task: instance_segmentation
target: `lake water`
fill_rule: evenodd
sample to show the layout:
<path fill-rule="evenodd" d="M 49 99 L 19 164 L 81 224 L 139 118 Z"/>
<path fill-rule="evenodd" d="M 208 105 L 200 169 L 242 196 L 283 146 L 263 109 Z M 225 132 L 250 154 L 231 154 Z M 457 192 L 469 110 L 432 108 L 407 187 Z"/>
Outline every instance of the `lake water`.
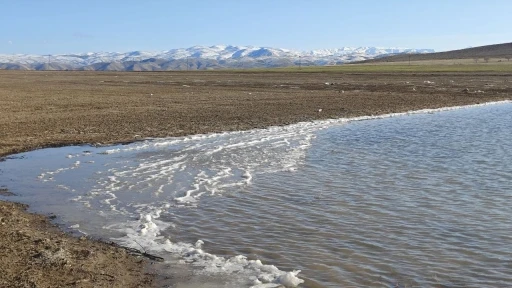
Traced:
<path fill-rule="evenodd" d="M 94 148 L 86 146 L 45 149 L 17 155 L 0 163 L 0 184 L 18 195 L 3 198 L 30 204 L 33 211 L 58 214 L 58 223 L 75 233 L 108 239 L 164 257 L 175 287 L 277 287 L 281 285 L 305 287 L 512 287 L 512 104 L 508 102 L 491 105 L 370 117 L 311 122 L 259 130 L 152 140 L 119 146 Z"/>

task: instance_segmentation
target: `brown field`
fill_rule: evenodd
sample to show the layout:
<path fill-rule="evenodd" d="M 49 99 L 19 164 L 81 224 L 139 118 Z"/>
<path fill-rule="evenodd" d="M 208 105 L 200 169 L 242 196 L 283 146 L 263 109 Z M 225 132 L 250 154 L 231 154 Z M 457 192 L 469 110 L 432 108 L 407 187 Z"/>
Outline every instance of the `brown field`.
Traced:
<path fill-rule="evenodd" d="M 133 141 L 147 137 L 162 137 L 266 127 L 270 125 L 283 125 L 300 121 L 387 113 L 512 99 L 512 74 L 503 72 L 433 73 L 408 72 L 404 73 L 362 73 L 331 71 L 266 71 L 150 72 L 96 72 L 0 71 L 0 156 L 44 147 L 88 143 L 104 144 Z M 4 287 L 145 287 L 150 286 L 153 278 L 145 274 L 140 260 L 128 255 L 123 250 L 98 242 L 73 238 L 53 229 L 45 217 L 26 213 L 19 204 L 0 201 L 0 286 Z M 10 195 L 0 182 L 1 195 Z"/>
<path fill-rule="evenodd" d="M 148 137 L 161 137 L 266 127 L 316 119 L 346 117 L 404 111 L 415 109 L 470 104 L 507 99 L 512 95 L 512 73 L 356 73 L 316 72 L 212 72 L 60 72 L 38 71 L 0 71 L 0 156 L 44 147 L 86 143 L 111 143 L 131 141 Z"/>
<path fill-rule="evenodd" d="M 21 204 L 0 201 L 0 287 L 118 287 L 122 288 L 135 287 L 150 287 L 153 283 L 153 276 L 144 272 L 144 262 L 130 255 L 124 250 L 105 243 L 72 237 L 60 231 L 49 223 L 46 217 L 24 212 L 25 206 Z"/>

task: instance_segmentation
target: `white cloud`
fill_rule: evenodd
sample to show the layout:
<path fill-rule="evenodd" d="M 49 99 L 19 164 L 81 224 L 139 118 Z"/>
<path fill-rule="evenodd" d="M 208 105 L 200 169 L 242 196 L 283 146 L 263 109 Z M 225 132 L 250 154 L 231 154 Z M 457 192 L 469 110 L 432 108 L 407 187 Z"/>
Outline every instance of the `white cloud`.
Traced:
<path fill-rule="evenodd" d="M 14 44 L 13 43 L 10 39 L 7 43 L 10 45 Z"/>

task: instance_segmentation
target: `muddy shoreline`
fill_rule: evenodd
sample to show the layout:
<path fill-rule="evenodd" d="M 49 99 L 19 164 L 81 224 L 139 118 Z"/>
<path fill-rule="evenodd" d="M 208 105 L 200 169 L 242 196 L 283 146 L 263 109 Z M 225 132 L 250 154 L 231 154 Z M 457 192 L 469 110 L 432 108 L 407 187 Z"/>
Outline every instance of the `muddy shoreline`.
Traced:
<path fill-rule="evenodd" d="M 153 286 L 154 276 L 144 268 L 148 261 L 131 255 L 124 249 L 116 247 L 107 243 L 82 237 L 78 238 L 66 234 L 50 223 L 48 217 L 26 212 L 27 206 L 23 204 L 0 201 L 0 259 L 0 269 L 2 273 L 0 277 L 0 287 L 7 287 L 148 287 Z"/>
<path fill-rule="evenodd" d="M 189 72 L 130 73 L 22 71 L 0 71 L 0 162 L 15 154 L 41 148 L 74 145 L 105 145 L 130 143 L 148 138 L 169 137 L 259 128 L 313 120 L 383 114 L 430 108 L 466 105 L 512 99 L 512 74 L 458 73 L 403 74 L 281 73 Z M 17 287 L 49 287 L 62 286 L 85 287 L 143 287 L 158 286 L 146 260 L 129 254 L 126 250 L 95 240 L 71 237 L 55 227 L 46 216 L 26 212 L 26 205 L 0 200 L 0 270 L 5 272 L 0 275 L 0 286 Z M 0 183 L 3 199 L 8 201 L 9 189 Z"/>
<path fill-rule="evenodd" d="M 383 114 L 428 108 L 465 105 L 510 99 L 512 92 L 512 74 L 451 73 L 407 74 L 379 73 L 357 74 L 329 73 L 283 73 L 187 72 L 129 73 L 105 72 L 0 71 L 0 157 L 46 147 L 87 144 L 107 144 L 126 143 L 150 137 L 167 137 L 258 128 L 313 120 Z"/>

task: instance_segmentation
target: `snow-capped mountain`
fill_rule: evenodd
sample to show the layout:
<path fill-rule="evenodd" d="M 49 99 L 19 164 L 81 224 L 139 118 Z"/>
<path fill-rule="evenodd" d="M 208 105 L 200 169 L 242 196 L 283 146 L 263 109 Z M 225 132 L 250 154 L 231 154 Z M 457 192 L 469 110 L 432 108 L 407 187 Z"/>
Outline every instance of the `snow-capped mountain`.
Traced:
<path fill-rule="evenodd" d="M 152 52 L 148 51 L 135 51 L 123 53 L 115 52 L 97 52 L 77 54 L 39 55 L 16 54 L 12 55 L 0 54 L 0 69 L 47 70 L 174 70 L 199 69 L 230 68 L 273 67 L 299 65 L 331 65 L 364 60 L 391 54 L 410 53 L 430 53 L 435 51 L 431 49 L 422 49 L 363 47 L 354 48 L 348 47 L 307 51 L 296 51 L 285 49 L 266 47 L 214 45 L 216 46 L 195 46 L 188 48 L 183 48 Z"/>

